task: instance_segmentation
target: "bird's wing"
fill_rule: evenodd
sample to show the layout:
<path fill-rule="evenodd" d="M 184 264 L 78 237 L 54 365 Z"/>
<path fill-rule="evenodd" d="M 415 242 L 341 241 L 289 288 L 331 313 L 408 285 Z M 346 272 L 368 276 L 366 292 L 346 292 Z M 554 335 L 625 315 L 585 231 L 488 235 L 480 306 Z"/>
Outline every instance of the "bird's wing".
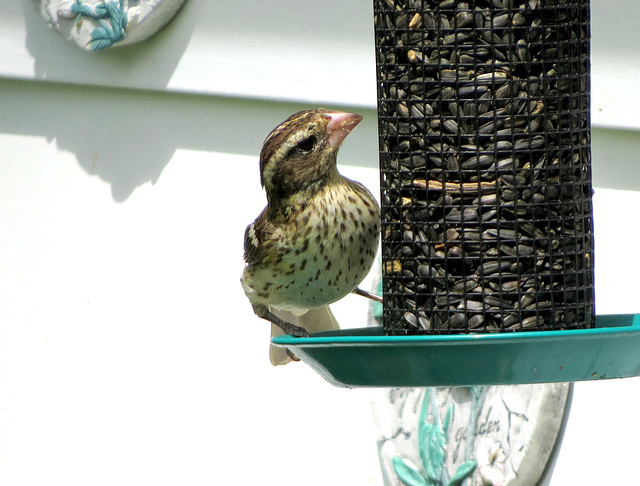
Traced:
<path fill-rule="evenodd" d="M 268 257 L 273 245 L 266 243 L 270 240 L 274 239 L 275 227 L 268 220 L 266 216 L 266 207 L 258 218 L 246 228 L 244 238 L 244 258 L 247 264 L 251 265 L 262 262 Z"/>

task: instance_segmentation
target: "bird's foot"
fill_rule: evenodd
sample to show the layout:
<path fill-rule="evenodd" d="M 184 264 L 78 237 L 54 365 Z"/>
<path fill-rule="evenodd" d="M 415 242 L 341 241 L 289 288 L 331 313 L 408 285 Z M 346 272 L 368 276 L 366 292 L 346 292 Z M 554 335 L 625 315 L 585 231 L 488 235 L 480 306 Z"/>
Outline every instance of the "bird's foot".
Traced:
<path fill-rule="evenodd" d="M 255 314 L 262 318 L 271 322 L 282 329 L 283 333 L 296 337 L 309 337 L 310 335 L 308 331 L 304 328 L 285 321 L 276 316 L 264 305 L 255 305 L 253 306 Z"/>
<path fill-rule="evenodd" d="M 284 333 L 295 337 L 309 337 L 310 335 L 308 331 L 302 327 L 294 325 L 290 323 L 283 321 L 275 316 L 274 316 L 279 322 L 273 321 L 272 322 L 283 330 Z"/>

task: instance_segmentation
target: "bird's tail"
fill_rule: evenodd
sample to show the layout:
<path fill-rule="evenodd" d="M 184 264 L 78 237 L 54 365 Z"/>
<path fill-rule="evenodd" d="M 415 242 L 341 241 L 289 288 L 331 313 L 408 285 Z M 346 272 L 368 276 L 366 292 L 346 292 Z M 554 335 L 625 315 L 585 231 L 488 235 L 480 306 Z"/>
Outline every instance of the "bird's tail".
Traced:
<path fill-rule="evenodd" d="M 278 310 L 272 310 L 273 314 L 282 319 L 293 324 L 305 328 L 309 333 L 313 333 L 340 329 L 339 325 L 329 306 L 325 306 L 308 310 L 305 314 L 298 316 L 286 311 Z M 285 348 L 270 345 L 270 358 L 272 365 L 276 366 L 286 364 L 294 360 Z M 272 337 L 283 334 L 283 331 L 277 326 L 272 324 Z"/>

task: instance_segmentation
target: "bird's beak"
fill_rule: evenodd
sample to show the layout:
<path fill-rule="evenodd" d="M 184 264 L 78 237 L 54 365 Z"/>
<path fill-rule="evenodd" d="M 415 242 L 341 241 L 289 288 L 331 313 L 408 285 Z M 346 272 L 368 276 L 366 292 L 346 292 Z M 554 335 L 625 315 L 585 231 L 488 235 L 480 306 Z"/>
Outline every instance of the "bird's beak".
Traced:
<path fill-rule="evenodd" d="M 345 112 L 330 112 L 325 115 L 329 118 L 326 128 L 328 143 L 334 150 L 338 148 L 353 128 L 362 120 L 362 116 L 357 114 Z"/>

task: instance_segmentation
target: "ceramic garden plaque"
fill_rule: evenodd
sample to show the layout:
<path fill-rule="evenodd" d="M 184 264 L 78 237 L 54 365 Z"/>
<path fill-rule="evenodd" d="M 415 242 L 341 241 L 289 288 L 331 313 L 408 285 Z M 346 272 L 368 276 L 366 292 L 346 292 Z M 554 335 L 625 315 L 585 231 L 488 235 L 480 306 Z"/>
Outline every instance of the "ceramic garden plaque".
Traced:
<path fill-rule="evenodd" d="M 549 462 L 562 429 L 570 398 L 571 384 L 555 384 L 434 388 L 413 388 L 377 389 L 372 392 L 372 403 L 378 430 L 378 447 L 385 486 L 403 486 L 531 486 L 537 484 Z"/>
<path fill-rule="evenodd" d="M 178 11 L 185 0 L 40 0 L 36 0 L 37 6 L 43 16 L 52 28 L 83 49 L 90 51 L 96 51 L 115 46 L 120 46 L 139 42 L 148 38 L 162 28 Z"/>

